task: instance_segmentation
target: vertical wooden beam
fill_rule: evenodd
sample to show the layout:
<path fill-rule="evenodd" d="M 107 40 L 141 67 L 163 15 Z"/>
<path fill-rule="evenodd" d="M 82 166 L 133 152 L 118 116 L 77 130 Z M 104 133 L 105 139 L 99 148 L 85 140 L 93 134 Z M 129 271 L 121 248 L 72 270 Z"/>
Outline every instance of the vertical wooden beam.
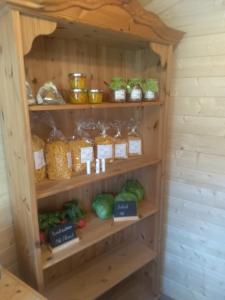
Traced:
<path fill-rule="evenodd" d="M 160 108 L 160 133 L 158 153 L 158 157 L 162 160 L 161 165 L 158 166 L 157 175 L 157 184 L 158 182 L 156 197 L 158 201 L 157 204 L 160 209 L 160 215 L 156 217 L 155 228 L 155 236 L 160 238 L 156 241 L 155 249 L 159 255 L 159 258 L 157 262 L 156 270 L 157 276 L 155 284 L 156 288 L 156 294 L 160 294 L 160 287 L 161 285 L 160 280 L 162 269 L 162 252 L 163 234 L 164 212 L 164 200 L 165 180 L 166 158 L 167 151 L 168 125 L 168 110 L 170 94 L 171 71 L 173 50 L 173 46 L 168 46 L 152 43 L 151 42 L 150 46 L 153 51 L 159 55 L 161 64 L 160 89 L 160 100 L 163 104 Z"/>
<path fill-rule="evenodd" d="M 10 194 L 17 247 L 19 264 L 23 270 L 22 277 L 34 287 L 43 288 L 43 275 L 41 267 L 41 260 L 39 242 L 39 235 L 37 215 L 37 207 L 35 195 L 35 190 L 33 170 L 33 164 L 28 107 L 26 98 L 25 85 L 24 62 L 23 53 L 22 36 L 20 19 L 20 15 L 18 11 L 9 11 L 0 17 L 0 26 L 1 30 L 0 39 L 0 80 L 1 84 L 0 95 L 1 123 L 3 131 L 8 169 L 8 179 L 10 190 Z"/>

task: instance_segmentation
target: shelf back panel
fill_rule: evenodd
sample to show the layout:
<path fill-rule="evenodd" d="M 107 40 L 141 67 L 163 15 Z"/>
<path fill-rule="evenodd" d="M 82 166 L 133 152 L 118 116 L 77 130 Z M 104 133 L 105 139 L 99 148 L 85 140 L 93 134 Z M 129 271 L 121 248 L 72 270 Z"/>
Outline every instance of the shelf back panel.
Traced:
<path fill-rule="evenodd" d="M 25 58 L 25 63 L 26 75 L 33 88 L 34 94 L 47 81 L 53 81 L 68 100 L 69 83 L 68 74 L 75 72 L 83 72 L 87 74 L 88 80 L 88 88 L 101 88 L 108 92 L 105 82 L 109 83 L 113 77 L 120 76 L 126 78 L 133 77 L 150 78 L 159 78 L 160 71 L 159 58 L 150 48 L 144 48 L 139 50 L 127 49 L 104 45 L 103 43 L 88 42 L 81 39 L 70 39 L 47 36 L 37 37 L 34 42 L 31 52 Z"/>

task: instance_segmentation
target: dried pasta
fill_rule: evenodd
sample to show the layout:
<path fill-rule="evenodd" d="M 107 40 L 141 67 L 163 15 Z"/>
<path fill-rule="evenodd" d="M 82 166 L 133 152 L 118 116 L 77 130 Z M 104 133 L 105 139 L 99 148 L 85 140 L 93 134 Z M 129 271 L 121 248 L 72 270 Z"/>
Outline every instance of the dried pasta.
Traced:
<path fill-rule="evenodd" d="M 48 178 L 52 180 L 63 179 L 70 179 L 72 175 L 72 163 L 71 154 L 68 143 L 62 140 L 57 139 L 55 140 L 49 141 L 46 145 L 46 156 L 47 168 Z"/>
<path fill-rule="evenodd" d="M 80 172 L 85 170 L 86 168 L 86 162 L 89 161 L 93 161 L 94 157 L 93 152 L 93 146 L 91 142 L 87 140 L 80 138 L 72 140 L 69 143 L 72 156 L 72 161 L 73 171 L 76 172 Z"/>
<path fill-rule="evenodd" d="M 101 132 L 99 136 L 95 137 L 96 153 L 97 158 L 100 159 L 104 159 L 108 162 L 113 162 L 114 160 L 114 149 L 113 144 L 114 146 L 114 141 L 113 137 L 112 137 L 107 134 L 107 130 L 108 128 L 106 124 L 102 123 L 103 124 L 99 124 L 99 129 L 100 127 Z"/>

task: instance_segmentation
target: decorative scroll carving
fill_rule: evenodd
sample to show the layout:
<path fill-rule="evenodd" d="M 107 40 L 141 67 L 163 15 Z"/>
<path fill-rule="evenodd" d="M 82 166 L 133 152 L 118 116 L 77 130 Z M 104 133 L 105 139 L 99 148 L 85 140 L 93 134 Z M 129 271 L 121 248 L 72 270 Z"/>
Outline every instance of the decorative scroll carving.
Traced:
<path fill-rule="evenodd" d="M 166 66 L 168 58 L 168 46 L 166 45 L 162 45 L 154 43 L 150 43 L 150 47 L 154 52 L 160 56 L 160 58 L 161 66 L 164 67 Z"/>
<path fill-rule="evenodd" d="M 163 41 L 167 44 L 174 44 L 178 42 L 182 37 L 183 33 L 179 31 L 171 29 L 162 22 L 159 17 L 152 13 L 146 10 L 141 6 L 137 0 L 66 0 L 68 1 L 60 0 L 6 0 L 7 3 L 14 5 L 31 9 L 36 10 L 44 14 L 50 15 L 54 14 L 57 18 L 57 12 L 61 17 L 61 13 L 65 11 L 64 17 L 69 9 L 78 8 L 82 9 L 85 11 L 91 11 L 100 9 L 105 6 L 110 5 L 117 6 L 125 10 L 131 17 L 134 23 L 148 27 L 152 31 Z M 67 17 L 71 21 L 76 21 L 76 17 L 73 18 L 71 15 Z"/>
<path fill-rule="evenodd" d="M 23 51 L 24 55 L 28 54 L 32 47 L 33 42 L 36 37 L 42 35 L 47 35 L 53 33 L 56 28 L 56 23 L 51 21 L 43 20 L 33 17 L 22 15 L 21 18 L 22 37 L 23 39 Z"/>

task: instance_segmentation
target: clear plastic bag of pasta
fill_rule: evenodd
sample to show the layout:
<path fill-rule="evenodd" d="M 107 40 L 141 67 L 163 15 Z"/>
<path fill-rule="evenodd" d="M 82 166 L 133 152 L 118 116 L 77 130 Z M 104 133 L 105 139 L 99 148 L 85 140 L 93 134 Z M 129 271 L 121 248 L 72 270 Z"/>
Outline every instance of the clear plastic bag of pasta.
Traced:
<path fill-rule="evenodd" d="M 72 160 L 70 148 L 68 143 L 66 139 L 60 130 L 57 129 L 54 123 L 53 119 L 50 119 L 50 123 L 52 126 L 52 130 L 51 130 L 49 138 L 46 144 L 45 151 L 46 155 L 47 169 L 48 178 L 51 180 L 70 179 L 72 175 Z"/>
<path fill-rule="evenodd" d="M 113 162 L 114 160 L 114 141 L 113 137 L 108 134 L 108 130 L 110 129 L 109 123 L 108 125 L 106 122 L 98 122 L 97 126 L 100 131 L 100 134 L 95 137 L 96 155 L 97 159 L 103 159 L 107 162 Z"/>
<path fill-rule="evenodd" d="M 143 142 L 142 137 L 139 131 L 139 126 L 138 122 L 133 119 L 131 119 L 128 124 L 128 154 L 130 157 L 135 156 L 139 156 L 143 154 Z"/>
<path fill-rule="evenodd" d="M 34 164 L 34 168 L 35 178 L 36 182 L 39 182 L 45 179 L 46 177 L 46 164 L 44 155 L 45 143 L 40 137 L 34 134 L 32 136 L 32 145 Z"/>
<path fill-rule="evenodd" d="M 128 145 L 127 138 L 125 138 L 122 134 L 122 129 L 123 125 L 121 121 L 117 121 L 117 120 L 112 123 L 112 127 L 115 129 L 114 142 L 114 154 L 115 160 L 126 159 L 128 158 Z"/>
<path fill-rule="evenodd" d="M 73 171 L 77 173 L 77 172 L 81 172 L 85 170 L 87 162 L 93 163 L 94 157 L 93 141 L 88 133 L 85 129 L 89 129 L 89 124 L 86 122 L 82 121 L 78 121 L 76 124 L 76 132 L 75 134 L 69 142 L 69 144 L 72 156 L 72 161 Z"/>

